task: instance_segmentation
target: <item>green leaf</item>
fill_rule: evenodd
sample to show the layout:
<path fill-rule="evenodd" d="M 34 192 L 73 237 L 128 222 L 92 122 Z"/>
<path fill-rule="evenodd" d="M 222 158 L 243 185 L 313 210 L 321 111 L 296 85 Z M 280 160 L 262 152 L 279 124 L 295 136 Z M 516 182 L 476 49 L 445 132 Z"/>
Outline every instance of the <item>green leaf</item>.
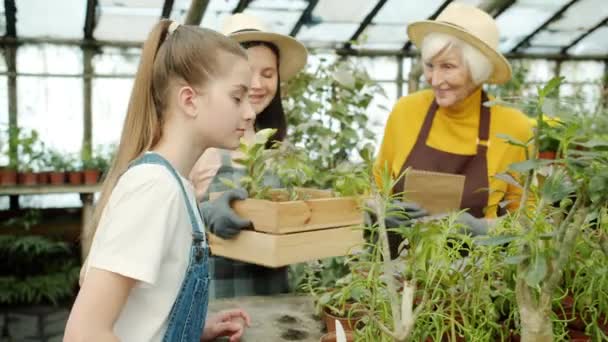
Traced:
<path fill-rule="evenodd" d="M 529 255 L 517 255 L 515 256 L 510 256 L 506 258 L 505 259 L 505 263 L 511 265 L 517 265 L 529 258 Z"/>
<path fill-rule="evenodd" d="M 558 89 L 558 88 L 564 79 L 564 77 L 559 76 L 561 77 L 555 77 L 550 80 L 545 86 L 540 89 L 539 90 L 539 97 L 546 97 Z"/>
<path fill-rule="evenodd" d="M 527 144 L 519 140 L 514 138 L 509 135 L 500 133 L 496 135 L 498 138 L 506 140 L 508 144 L 516 146 L 521 146 L 519 147 L 527 148 Z"/>
<path fill-rule="evenodd" d="M 239 187 L 231 180 L 226 178 L 221 178 L 219 179 L 222 184 L 230 188 L 232 188 L 234 189 Z"/>
<path fill-rule="evenodd" d="M 531 170 L 538 168 L 542 166 L 551 164 L 553 162 L 550 160 L 529 159 L 531 160 L 526 160 L 522 162 L 513 163 L 509 165 L 509 169 L 519 173 L 525 173 Z"/>
<path fill-rule="evenodd" d="M 520 189 L 523 189 L 523 187 L 511 174 L 507 173 L 499 173 L 494 176 L 494 178 L 501 180 Z"/>
<path fill-rule="evenodd" d="M 479 245 L 484 246 L 497 246 L 509 243 L 517 239 L 518 237 L 519 236 L 511 235 L 506 235 L 502 236 L 496 236 L 488 238 L 478 238 L 474 239 L 474 242 Z"/>
<path fill-rule="evenodd" d="M 547 273 L 547 263 L 543 255 L 537 254 L 534 260 L 533 264 L 530 265 L 525 275 L 525 280 L 528 285 L 529 286 L 534 288 L 538 286 L 545 277 Z"/>

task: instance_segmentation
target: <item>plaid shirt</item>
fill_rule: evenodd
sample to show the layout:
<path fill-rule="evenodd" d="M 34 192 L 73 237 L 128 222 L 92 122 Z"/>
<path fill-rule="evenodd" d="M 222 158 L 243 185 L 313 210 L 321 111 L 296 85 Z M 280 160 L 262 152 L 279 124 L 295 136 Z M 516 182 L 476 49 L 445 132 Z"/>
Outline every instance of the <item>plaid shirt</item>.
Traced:
<path fill-rule="evenodd" d="M 257 265 L 229 259 L 217 256 L 212 256 L 209 260 L 210 274 L 212 279 L 209 289 L 209 298 L 226 298 L 244 296 L 267 295 L 286 293 L 289 291 L 288 279 L 288 267 L 274 268 L 269 268 Z M 236 183 L 245 173 L 243 169 L 232 166 L 232 158 L 229 151 L 222 151 L 222 164 L 211 183 L 207 192 L 207 199 L 209 193 L 225 191 L 229 189 L 219 180 L 222 178 L 229 179 Z M 265 180 L 265 184 L 275 187 L 281 186 L 276 178 L 268 176 Z"/>

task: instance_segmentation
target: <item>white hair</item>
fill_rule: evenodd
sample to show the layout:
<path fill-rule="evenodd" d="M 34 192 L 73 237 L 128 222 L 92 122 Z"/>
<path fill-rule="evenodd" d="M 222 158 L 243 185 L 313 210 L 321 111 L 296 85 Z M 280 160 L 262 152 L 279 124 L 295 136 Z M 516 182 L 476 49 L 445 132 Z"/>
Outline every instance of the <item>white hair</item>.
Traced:
<path fill-rule="evenodd" d="M 461 53 L 463 60 L 467 66 L 471 77 L 475 85 L 479 85 L 487 81 L 493 72 L 494 67 L 488 58 L 476 48 L 456 37 L 447 34 L 439 33 L 431 33 L 424 37 L 421 46 L 421 53 L 423 61 L 429 61 L 439 54 L 454 48 Z"/>

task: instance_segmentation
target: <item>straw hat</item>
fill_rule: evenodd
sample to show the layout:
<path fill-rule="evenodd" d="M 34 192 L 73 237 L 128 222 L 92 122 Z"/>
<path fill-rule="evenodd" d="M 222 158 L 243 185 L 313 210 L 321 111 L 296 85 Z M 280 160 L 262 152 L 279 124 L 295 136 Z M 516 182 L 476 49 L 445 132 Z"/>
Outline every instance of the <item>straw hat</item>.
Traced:
<path fill-rule="evenodd" d="M 490 83 L 501 84 L 510 80 L 512 71 L 509 63 L 505 57 L 498 51 L 499 39 L 499 33 L 497 25 L 495 21 L 490 15 L 476 7 L 459 3 L 451 3 L 441 12 L 435 20 L 426 20 L 414 22 L 409 25 L 407 29 L 408 35 L 411 40 L 419 49 L 425 36 L 431 33 L 444 33 L 458 38 L 476 48 L 490 60 L 494 67 L 493 73 L 487 82 Z"/>
<path fill-rule="evenodd" d="M 281 80 L 287 80 L 297 74 L 306 64 L 308 52 L 302 43 L 289 36 L 271 32 L 265 24 L 253 16 L 241 13 L 237 13 L 227 18 L 224 22 L 221 32 L 241 43 L 251 41 L 261 41 L 274 44 L 278 49 L 280 54 L 279 69 L 279 73 Z"/>

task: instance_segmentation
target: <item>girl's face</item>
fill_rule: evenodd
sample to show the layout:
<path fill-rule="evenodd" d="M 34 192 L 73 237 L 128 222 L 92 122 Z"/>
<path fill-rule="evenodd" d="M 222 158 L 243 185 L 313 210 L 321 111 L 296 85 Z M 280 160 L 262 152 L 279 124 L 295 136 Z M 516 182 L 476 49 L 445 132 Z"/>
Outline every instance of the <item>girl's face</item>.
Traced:
<path fill-rule="evenodd" d="M 261 113 L 270 103 L 276 94 L 278 89 L 278 82 L 277 57 L 273 51 L 266 46 L 261 45 L 251 47 L 247 49 L 248 59 L 253 73 L 249 93 L 249 100 L 256 114 Z"/>
<path fill-rule="evenodd" d="M 212 147 L 228 149 L 238 148 L 240 139 L 244 134 L 247 127 L 251 126 L 256 115 L 248 99 L 249 86 L 251 82 L 252 73 L 248 61 L 239 57 L 231 56 L 230 67 L 225 67 L 224 74 L 211 79 L 199 98 L 200 103 L 197 124 L 201 131 L 201 136 L 205 137 L 206 147 Z"/>

